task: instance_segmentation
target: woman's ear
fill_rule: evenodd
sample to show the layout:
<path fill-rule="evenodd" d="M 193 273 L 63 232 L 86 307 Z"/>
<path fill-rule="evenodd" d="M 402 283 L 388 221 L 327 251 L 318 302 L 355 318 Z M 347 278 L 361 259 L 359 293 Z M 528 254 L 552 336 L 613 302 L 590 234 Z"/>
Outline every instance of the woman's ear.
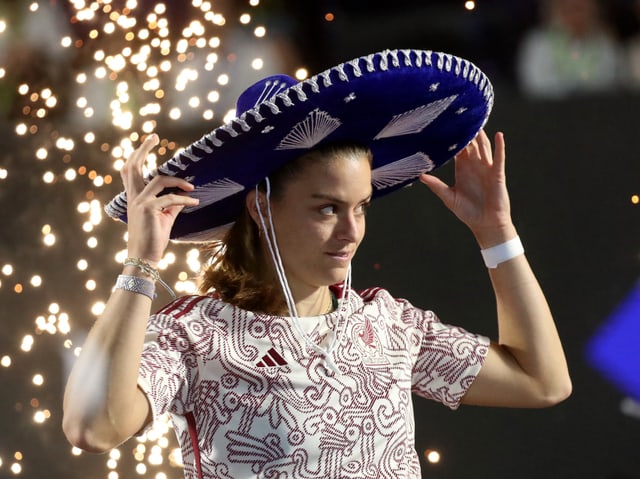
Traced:
<path fill-rule="evenodd" d="M 264 194 L 262 192 L 258 192 L 257 193 L 255 189 L 251 189 L 247 194 L 245 200 L 245 206 L 256 226 L 261 230 L 261 222 L 256 203 L 256 195 L 258 195 L 258 203 L 262 209 L 264 204 L 263 198 Z M 263 209 L 262 213 L 264 218 L 265 213 Z"/>

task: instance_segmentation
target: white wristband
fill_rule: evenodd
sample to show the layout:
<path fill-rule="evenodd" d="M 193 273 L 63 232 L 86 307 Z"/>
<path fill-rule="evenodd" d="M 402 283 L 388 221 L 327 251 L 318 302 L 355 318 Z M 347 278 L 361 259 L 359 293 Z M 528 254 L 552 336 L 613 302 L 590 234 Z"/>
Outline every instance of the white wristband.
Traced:
<path fill-rule="evenodd" d="M 495 269 L 500 264 L 516 257 L 524 253 L 524 248 L 518 235 L 514 238 L 505 242 L 486 249 L 482 249 L 481 251 L 485 264 L 488 268 Z"/>

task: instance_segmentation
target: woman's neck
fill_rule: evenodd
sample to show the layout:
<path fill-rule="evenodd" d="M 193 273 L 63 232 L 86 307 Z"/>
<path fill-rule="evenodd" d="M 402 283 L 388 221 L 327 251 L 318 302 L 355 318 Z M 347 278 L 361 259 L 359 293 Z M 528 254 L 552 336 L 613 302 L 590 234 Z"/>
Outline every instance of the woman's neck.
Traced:
<path fill-rule="evenodd" d="M 330 313 L 334 310 L 333 301 L 333 297 L 329 287 L 323 287 L 305 295 L 301 298 L 296 300 L 296 308 L 298 317 L 304 317 L 317 316 Z"/>

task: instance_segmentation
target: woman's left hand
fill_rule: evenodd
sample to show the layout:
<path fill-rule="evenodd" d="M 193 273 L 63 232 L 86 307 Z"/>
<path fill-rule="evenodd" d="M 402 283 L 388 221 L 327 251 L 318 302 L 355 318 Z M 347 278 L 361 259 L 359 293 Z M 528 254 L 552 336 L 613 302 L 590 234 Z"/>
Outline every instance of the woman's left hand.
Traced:
<path fill-rule="evenodd" d="M 501 242 L 514 235 L 514 228 L 512 224 L 509 198 L 506 185 L 505 164 L 505 145 L 503 133 L 499 132 L 495 135 L 495 149 L 492 153 L 491 143 L 484 130 L 481 130 L 474 140 L 455 157 L 455 184 L 451 187 L 438 178 L 428 174 L 421 175 L 420 181 L 429 187 L 459 219 L 471 229 L 482 247 L 488 247 Z"/>

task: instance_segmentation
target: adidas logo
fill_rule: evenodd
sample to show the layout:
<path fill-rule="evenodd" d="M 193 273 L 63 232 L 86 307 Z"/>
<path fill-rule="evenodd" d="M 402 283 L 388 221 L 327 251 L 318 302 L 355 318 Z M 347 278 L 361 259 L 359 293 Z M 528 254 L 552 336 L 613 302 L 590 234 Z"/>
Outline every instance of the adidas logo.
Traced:
<path fill-rule="evenodd" d="M 255 366 L 259 368 L 268 367 L 275 367 L 288 365 L 286 361 L 274 348 L 270 348 L 267 352 Z"/>

